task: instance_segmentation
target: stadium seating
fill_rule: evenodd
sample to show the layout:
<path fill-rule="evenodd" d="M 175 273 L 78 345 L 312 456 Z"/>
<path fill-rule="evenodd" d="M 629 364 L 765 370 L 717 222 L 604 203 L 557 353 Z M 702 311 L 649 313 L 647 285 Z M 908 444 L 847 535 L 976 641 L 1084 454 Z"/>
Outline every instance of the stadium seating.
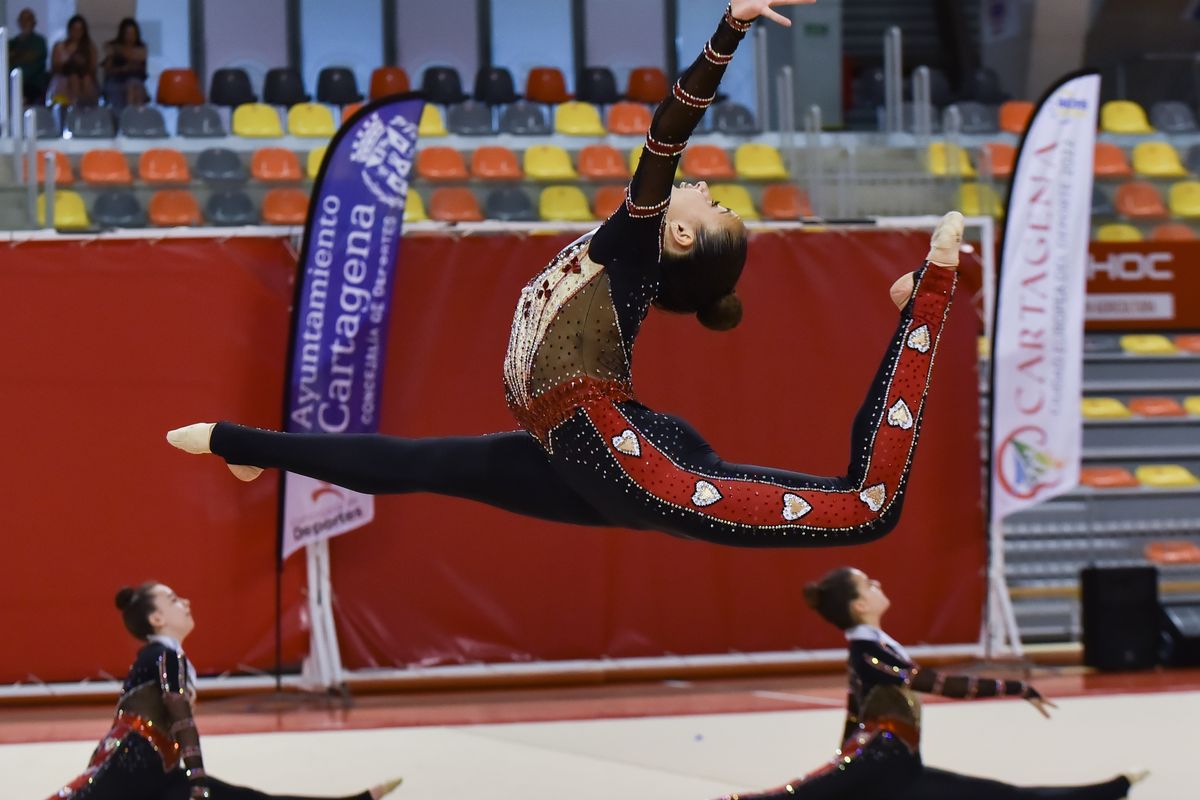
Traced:
<path fill-rule="evenodd" d="M 567 151 L 560 147 L 553 145 L 536 145 L 527 148 L 524 154 L 523 167 L 525 175 L 532 180 L 548 181 L 571 180 L 578 177 Z"/>
<path fill-rule="evenodd" d="M 159 227 L 192 226 L 201 224 L 202 217 L 198 203 L 190 191 L 183 189 L 165 189 L 156 192 L 151 198 L 148 208 L 149 217 L 151 224 Z"/>
<path fill-rule="evenodd" d="M 462 187 L 439 187 L 433 191 L 430 200 L 428 216 L 433 220 L 449 222 L 475 222 L 480 221 L 484 218 L 474 194 L 470 189 Z"/>
<path fill-rule="evenodd" d="M 185 157 L 180 151 L 169 148 L 154 148 L 143 152 L 139 159 L 138 166 L 138 175 L 140 180 L 149 184 L 185 184 L 191 181 L 190 169 Z"/>
<path fill-rule="evenodd" d="M 74 191 L 68 190 L 59 190 L 54 193 L 54 227 L 58 230 L 83 230 L 91 227 L 91 222 L 81 195 Z M 37 203 L 37 218 L 39 226 L 46 227 L 46 203 L 44 194 L 38 196 Z"/>
<path fill-rule="evenodd" d="M 418 151 L 416 162 L 417 175 L 427 180 L 436 181 L 447 181 L 466 180 L 468 176 L 466 164 L 461 153 L 450 147 L 437 146 L 424 148 Z"/>
<path fill-rule="evenodd" d="M 476 149 L 473 153 L 471 159 L 471 173 L 472 177 L 483 180 L 520 180 L 524 176 L 516 154 L 508 148 L 500 146 L 484 146 Z"/>
<path fill-rule="evenodd" d="M 1148 122 L 1144 109 L 1137 103 L 1126 100 L 1114 100 L 1102 104 L 1100 115 L 1100 127 L 1103 132 L 1117 134 L 1136 135 L 1154 133 Z"/>
<path fill-rule="evenodd" d="M 274 108 L 265 104 L 257 103 L 246 103 L 234 109 L 232 121 L 232 127 L 234 135 L 253 138 L 277 138 L 283 135 L 279 117 Z"/>
<path fill-rule="evenodd" d="M 744 143 L 737 147 L 734 154 L 734 165 L 738 177 L 744 180 L 760 181 L 788 179 L 789 174 L 781 154 L 776 148 L 768 144 Z"/>
<path fill-rule="evenodd" d="M 1168 337 L 1158 334 L 1127 334 L 1120 337 L 1121 348 L 1127 353 L 1134 355 L 1141 355 L 1150 356 L 1175 354 L 1177 350 L 1174 344 Z"/>
<path fill-rule="evenodd" d="M 262 208 L 262 218 L 264 223 L 278 225 L 301 225 L 305 223 L 310 196 L 306 191 L 292 187 L 281 187 L 269 190 L 264 196 Z"/>
<path fill-rule="evenodd" d="M 271 183 L 276 182 L 294 182 L 302 180 L 303 176 L 299 160 L 295 153 L 287 149 L 275 147 L 266 147 L 255 151 L 250 161 L 250 171 L 255 180 Z"/>
<path fill-rule="evenodd" d="M 549 221 L 577 221 L 586 222 L 594 219 L 586 197 L 576 185 L 556 185 L 544 188 L 539 195 L 539 214 L 541 219 Z"/>
<path fill-rule="evenodd" d="M 1098 227 L 1095 232 L 1094 237 L 1096 241 L 1105 242 L 1133 242 L 1142 241 L 1144 237 L 1139 229 L 1132 225 L 1124 223 L 1108 223 Z"/>
<path fill-rule="evenodd" d="M 1182 164 L 1176 151 L 1168 142 L 1160 141 L 1139 142 L 1133 149 L 1133 163 L 1134 171 L 1139 175 L 1144 177 L 1159 178 L 1179 177 L 1187 175 L 1187 171 Z"/>

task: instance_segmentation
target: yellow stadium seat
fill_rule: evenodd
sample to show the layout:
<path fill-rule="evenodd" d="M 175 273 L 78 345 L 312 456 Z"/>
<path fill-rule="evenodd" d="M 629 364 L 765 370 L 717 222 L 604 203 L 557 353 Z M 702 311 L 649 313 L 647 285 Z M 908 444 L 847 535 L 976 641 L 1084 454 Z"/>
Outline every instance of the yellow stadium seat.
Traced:
<path fill-rule="evenodd" d="M 1183 404 L 1187 413 L 1193 416 L 1200 416 L 1200 395 L 1193 395 L 1185 398 Z"/>
<path fill-rule="evenodd" d="M 1169 190 L 1169 206 L 1173 216 L 1191 218 L 1200 217 L 1200 181 L 1182 181 L 1172 185 Z"/>
<path fill-rule="evenodd" d="M 989 185 L 977 183 L 965 183 L 960 187 L 959 198 L 959 208 L 965 216 L 987 216 L 1002 217 L 1004 213 L 1003 204 L 994 189 Z"/>
<path fill-rule="evenodd" d="M 290 135 L 301 137 L 324 138 L 331 138 L 336 130 L 336 125 L 332 114 L 326 106 L 318 103 L 299 103 L 292 106 L 288 111 L 288 131 Z"/>
<path fill-rule="evenodd" d="M 435 137 L 449 135 L 440 108 L 428 102 L 424 107 L 418 126 L 418 136 L 424 138 Z"/>
<path fill-rule="evenodd" d="M 281 137 L 283 133 L 278 115 L 273 107 L 260 103 L 247 103 L 237 106 L 234 111 L 232 123 L 233 133 L 238 136 L 262 138 Z"/>
<path fill-rule="evenodd" d="M 945 142 L 932 142 L 928 148 L 928 168 L 930 173 L 937 176 L 957 175 L 964 177 L 976 177 L 976 172 L 972 165 L 967 151 L 960 146 L 949 144 Z"/>
<path fill-rule="evenodd" d="M 1133 168 L 1140 175 L 1150 177 L 1182 177 L 1188 174 L 1179 157 L 1178 153 L 1170 143 L 1163 141 L 1149 141 L 1138 143 L 1133 150 Z"/>
<path fill-rule="evenodd" d="M 1113 419 L 1131 417 L 1131 412 L 1119 399 L 1108 397 L 1083 397 L 1081 403 L 1082 416 L 1086 419 Z"/>
<path fill-rule="evenodd" d="M 1137 480 L 1144 486 L 1156 488 L 1184 488 L 1200 484 L 1200 480 L 1183 466 L 1175 464 L 1158 464 L 1154 465 L 1143 465 L 1136 468 L 1135 473 Z"/>
<path fill-rule="evenodd" d="M 573 180 L 578 178 L 567 151 L 561 147 L 550 145 L 534 145 L 525 150 L 523 158 L 524 170 L 527 177 L 534 180 Z"/>
<path fill-rule="evenodd" d="M 312 149 L 308 154 L 306 162 L 306 174 L 309 179 L 316 179 L 327 149 L 325 145 Z"/>
<path fill-rule="evenodd" d="M 1149 124 L 1144 109 L 1135 102 L 1124 100 L 1115 100 L 1104 103 L 1101 109 L 1100 120 L 1101 128 L 1105 133 L 1126 134 L 1143 134 L 1152 133 L 1154 129 Z"/>
<path fill-rule="evenodd" d="M 59 230 L 77 230 L 91 228 L 91 223 L 83 199 L 77 192 L 66 190 L 57 190 L 54 196 L 54 227 Z M 39 225 L 46 226 L 45 201 L 44 195 L 39 195 L 37 202 L 37 216 Z"/>
<path fill-rule="evenodd" d="M 1174 344 L 1168 337 L 1158 334 L 1127 334 L 1120 337 L 1120 345 L 1125 352 L 1136 355 L 1168 355 L 1177 353 L 1178 351 Z"/>
<path fill-rule="evenodd" d="M 630 150 L 629 167 L 631 173 L 636 172 L 637 166 L 640 161 L 643 149 L 641 145 Z M 674 177 L 676 181 L 683 177 L 681 162 L 677 167 Z"/>
<path fill-rule="evenodd" d="M 1096 241 L 1105 242 L 1134 242 L 1143 240 L 1143 235 L 1137 227 L 1126 223 L 1110 223 L 1099 226 L 1095 234 Z"/>
<path fill-rule="evenodd" d="M 741 145 L 736 149 L 734 157 L 735 167 L 738 177 L 747 180 L 783 180 L 789 176 L 780 153 L 774 146 L 763 144 L 747 143 Z"/>
<path fill-rule="evenodd" d="M 602 136 L 606 134 L 600 115 L 596 107 L 589 103 L 577 101 L 569 101 L 559 104 L 555 111 L 555 132 L 560 134 L 578 136 Z"/>
<path fill-rule="evenodd" d="M 404 222 L 423 222 L 429 219 L 421 196 L 416 190 L 410 187 L 407 193 L 404 214 Z"/>
<path fill-rule="evenodd" d="M 709 189 L 711 197 L 719 203 L 735 212 L 744 220 L 759 220 L 759 215 L 748 192 L 745 187 L 735 184 L 722 183 L 711 185 Z"/>
<path fill-rule="evenodd" d="M 590 221 L 594 219 L 586 195 L 576 186 L 549 186 L 542 190 L 539 200 L 539 214 L 543 220 L 566 221 Z"/>

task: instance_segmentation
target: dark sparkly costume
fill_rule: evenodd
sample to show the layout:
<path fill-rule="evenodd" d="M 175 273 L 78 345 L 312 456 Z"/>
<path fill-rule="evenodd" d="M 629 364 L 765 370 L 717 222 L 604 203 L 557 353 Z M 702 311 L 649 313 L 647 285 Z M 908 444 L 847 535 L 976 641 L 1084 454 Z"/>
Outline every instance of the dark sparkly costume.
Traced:
<path fill-rule="evenodd" d="M 94 751 L 86 771 L 51 797 L 78 800 L 183 800 L 206 797 L 216 800 L 305 800 L 286 796 L 270 795 L 251 789 L 229 785 L 207 774 L 204 770 L 199 739 L 191 708 L 195 694 L 185 657 L 162 643 L 152 642 L 141 649 L 124 683 L 113 725 Z M 371 800 L 368 792 L 342 800 Z"/>
<path fill-rule="evenodd" d="M 1053 787 L 1019 787 L 991 780 L 961 775 L 923 765 L 920 752 L 921 708 L 918 691 L 958 699 L 970 699 L 1001 696 L 1036 698 L 1038 693 L 1025 682 L 943 674 L 917 666 L 898 644 L 877 629 L 861 625 L 849 632 L 849 683 L 847 716 L 841 745 L 830 762 L 805 777 L 762 793 L 725 795 L 721 800 L 786 800 L 795 797 L 805 800 L 873 800 L 1105 800 L 1117 800 L 1126 796 L 1131 785 L 1125 776 L 1094 785 Z"/>
<path fill-rule="evenodd" d="M 630 368 L 634 341 L 660 286 L 663 230 L 677 162 L 748 25 L 726 13 L 717 31 L 656 112 L 624 204 L 598 230 L 567 247 L 523 289 L 514 315 L 504 373 L 508 404 L 525 431 L 477 437 L 414 440 L 377 436 L 275 434 L 223 423 L 214 429 L 210 448 L 232 464 L 282 468 L 367 493 L 431 492 L 472 499 L 530 516 L 569 523 L 647 529 L 735 546 L 833 546 L 866 542 L 885 534 L 897 523 L 937 347 L 955 286 L 955 270 L 928 265 L 916 273 L 916 286 L 853 427 L 851 461 L 845 476 L 825 477 L 726 462 L 684 420 L 650 410 L 634 399 Z"/>

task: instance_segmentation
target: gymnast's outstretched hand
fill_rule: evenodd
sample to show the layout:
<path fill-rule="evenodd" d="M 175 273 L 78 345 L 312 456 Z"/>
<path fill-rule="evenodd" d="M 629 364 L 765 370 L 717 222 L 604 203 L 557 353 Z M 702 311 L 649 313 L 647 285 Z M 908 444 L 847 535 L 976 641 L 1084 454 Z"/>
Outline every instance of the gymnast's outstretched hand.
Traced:
<path fill-rule="evenodd" d="M 817 0 L 730 0 L 730 12 L 735 19 L 748 22 L 762 16 L 786 27 L 791 27 L 791 20 L 774 10 L 773 6 L 813 4 Z"/>

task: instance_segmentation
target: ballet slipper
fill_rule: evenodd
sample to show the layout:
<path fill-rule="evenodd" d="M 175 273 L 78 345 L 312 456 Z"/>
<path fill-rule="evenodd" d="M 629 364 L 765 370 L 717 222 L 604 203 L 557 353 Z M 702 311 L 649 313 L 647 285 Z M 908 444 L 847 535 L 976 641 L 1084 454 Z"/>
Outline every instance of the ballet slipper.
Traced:
<path fill-rule="evenodd" d="M 379 800 L 389 794 L 402 784 L 403 778 L 396 778 L 374 786 L 369 790 L 369 794 L 372 800 Z"/>
<path fill-rule="evenodd" d="M 964 225 L 964 219 L 962 213 L 955 211 L 951 211 L 944 215 L 936 227 L 931 237 L 931 247 L 926 259 L 929 263 L 942 267 L 953 268 L 959 265 L 959 252 L 961 244 Z"/>
<path fill-rule="evenodd" d="M 898 279 L 892 286 L 890 290 L 890 295 L 897 308 L 902 310 L 907 305 L 911 298 L 914 291 L 914 273 L 910 272 Z"/>
<path fill-rule="evenodd" d="M 166 436 L 168 442 L 173 446 L 191 454 L 207 454 L 211 453 L 210 445 L 211 435 L 216 423 L 197 423 L 169 431 Z M 230 471 L 240 480 L 247 482 L 252 481 L 264 471 L 260 468 L 253 466 L 226 464 Z"/>
<path fill-rule="evenodd" d="M 1125 772 L 1121 774 L 1129 783 L 1131 787 L 1143 781 L 1150 776 L 1150 772 L 1148 769 L 1139 769 Z"/>

